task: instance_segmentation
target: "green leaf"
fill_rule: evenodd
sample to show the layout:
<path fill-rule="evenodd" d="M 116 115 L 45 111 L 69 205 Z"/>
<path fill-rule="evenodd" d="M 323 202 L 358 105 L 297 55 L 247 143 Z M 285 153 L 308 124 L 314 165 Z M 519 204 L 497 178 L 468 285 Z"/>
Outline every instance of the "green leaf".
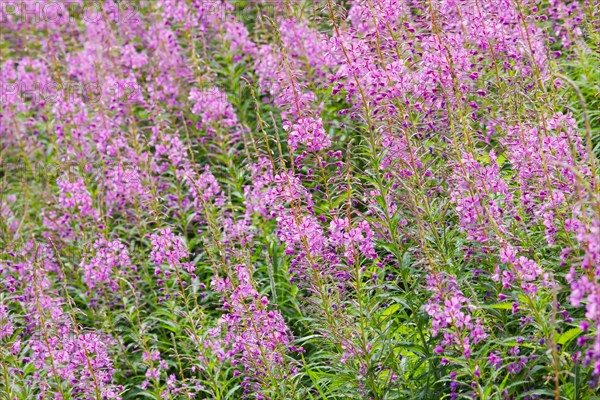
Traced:
<path fill-rule="evenodd" d="M 398 304 L 392 304 L 383 311 L 382 315 L 387 317 L 388 316 L 392 315 L 397 312 L 400 307 L 400 305 Z"/>
<path fill-rule="evenodd" d="M 561 345 L 565 345 L 567 344 L 582 333 L 582 332 L 581 328 L 577 327 L 569 330 L 560 335 L 557 340 L 557 343 Z"/>
<path fill-rule="evenodd" d="M 495 304 L 482 306 L 485 308 L 497 309 L 501 309 L 512 310 L 512 303 L 497 303 Z"/>

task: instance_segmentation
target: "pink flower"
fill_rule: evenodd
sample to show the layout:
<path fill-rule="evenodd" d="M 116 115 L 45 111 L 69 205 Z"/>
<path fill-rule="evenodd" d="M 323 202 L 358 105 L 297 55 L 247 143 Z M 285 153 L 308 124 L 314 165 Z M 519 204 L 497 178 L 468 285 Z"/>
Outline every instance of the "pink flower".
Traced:
<path fill-rule="evenodd" d="M 306 146 L 309 152 L 319 151 L 328 148 L 331 144 L 330 139 L 323 127 L 321 118 L 316 119 L 311 117 L 302 117 L 292 124 L 285 125 L 284 128 L 289 131 L 289 144 L 293 152 L 302 144 Z"/>

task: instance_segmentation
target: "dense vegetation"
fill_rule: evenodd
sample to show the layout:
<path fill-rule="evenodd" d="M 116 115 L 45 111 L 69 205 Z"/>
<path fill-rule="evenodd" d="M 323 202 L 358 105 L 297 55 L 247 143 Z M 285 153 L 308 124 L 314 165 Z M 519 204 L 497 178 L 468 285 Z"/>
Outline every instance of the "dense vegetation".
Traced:
<path fill-rule="evenodd" d="M 0 2 L 0 380 L 1 399 L 375 399 L 599 399 L 600 347 L 600 10 L 593 1 L 547 0 L 291 0 L 268 1 L 175 0 L 82 2 Z"/>

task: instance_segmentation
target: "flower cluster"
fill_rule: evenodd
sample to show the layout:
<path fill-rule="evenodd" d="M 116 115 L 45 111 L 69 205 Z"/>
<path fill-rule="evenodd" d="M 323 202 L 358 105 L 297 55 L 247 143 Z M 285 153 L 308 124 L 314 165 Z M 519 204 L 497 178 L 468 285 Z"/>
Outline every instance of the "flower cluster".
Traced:
<path fill-rule="evenodd" d="M 189 256 L 186 244 L 181 236 L 177 236 L 172 232 L 170 228 L 164 228 L 157 233 L 149 235 L 152 247 L 150 258 L 156 267 L 155 271 L 155 275 L 167 278 L 173 273 L 179 274 L 183 272 L 193 274 L 195 270 L 194 263 L 187 260 Z"/>
<path fill-rule="evenodd" d="M 84 261 L 80 264 L 83 271 L 83 282 L 88 286 L 90 290 L 101 290 L 106 287 L 113 291 L 117 291 L 119 285 L 116 276 L 129 270 L 134 271 L 137 269 L 131 262 L 128 249 L 118 240 L 108 242 L 103 239 L 98 239 L 92 246 L 94 254 L 89 261 Z"/>
<path fill-rule="evenodd" d="M 241 265 L 235 267 L 235 279 L 214 278 L 210 283 L 215 290 L 223 295 L 223 309 L 227 311 L 217 323 L 217 327 L 212 329 L 211 334 L 215 339 L 205 344 L 219 353 L 221 359 L 230 358 L 233 366 L 240 364 L 243 368 L 246 375 L 242 384 L 247 392 L 258 391 L 275 383 L 272 379 L 279 380 L 284 378 L 284 374 L 294 373 L 286 363 L 286 355 L 288 348 L 293 341 L 293 337 L 280 312 L 269 309 L 270 302 L 267 298 L 256 291 L 250 272 L 246 267 Z"/>

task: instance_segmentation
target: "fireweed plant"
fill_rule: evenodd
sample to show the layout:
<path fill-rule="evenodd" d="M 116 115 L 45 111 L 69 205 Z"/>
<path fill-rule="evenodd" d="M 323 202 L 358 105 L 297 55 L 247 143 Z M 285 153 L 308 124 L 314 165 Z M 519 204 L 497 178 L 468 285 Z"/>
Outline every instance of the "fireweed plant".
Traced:
<path fill-rule="evenodd" d="M 107 2 L 0 2 L 0 96 L 0 391 L 2 399 L 325 399 L 600 399 L 600 328 L 599 32 L 600 11 L 592 1 L 548 0 L 360 0 L 272 1 L 170 0 Z"/>

